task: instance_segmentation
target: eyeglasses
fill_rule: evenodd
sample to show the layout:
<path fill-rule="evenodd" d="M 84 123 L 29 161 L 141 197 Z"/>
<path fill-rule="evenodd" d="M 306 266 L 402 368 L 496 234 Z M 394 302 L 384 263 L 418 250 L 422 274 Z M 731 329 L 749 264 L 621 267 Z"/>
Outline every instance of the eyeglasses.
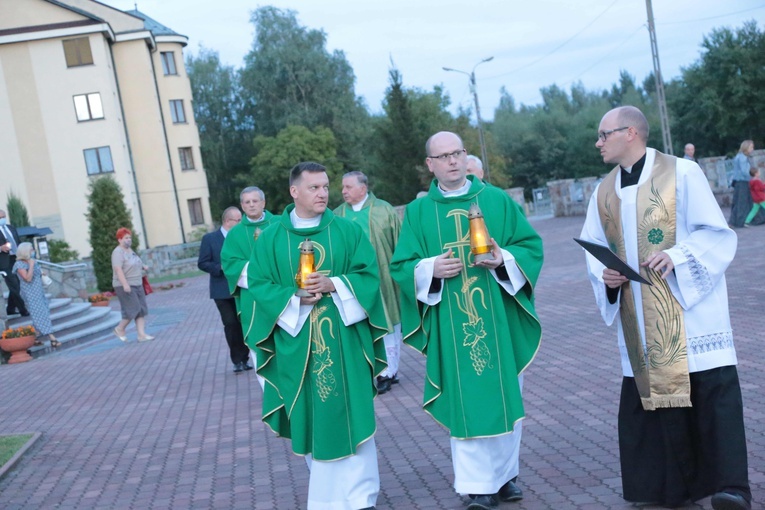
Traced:
<path fill-rule="evenodd" d="M 453 158 L 457 159 L 467 151 L 465 149 L 461 149 L 450 153 L 443 154 L 436 156 L 427 156 L 431 159 L 434 159 L 445 162 L 449 160 L 450 157 L 455 157 Z"/>
<path fill-rule="evenodd" d="M 629 126 L 624 126 L 626 127 L 622 127 L 606 131 L 601 131 L 598 133 L 598 137 L 600 141 L 604 142 L 607 140 L 608 136 L 616 132 L 624 130 L 629 129 Z"/>

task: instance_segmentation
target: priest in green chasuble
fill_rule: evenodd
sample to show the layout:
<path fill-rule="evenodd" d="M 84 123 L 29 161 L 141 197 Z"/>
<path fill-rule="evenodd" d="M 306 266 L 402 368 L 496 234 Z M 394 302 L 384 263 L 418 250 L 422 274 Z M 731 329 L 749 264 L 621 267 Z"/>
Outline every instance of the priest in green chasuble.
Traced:
<path fill-rule="evenodd" d="M 230 291 L 235 300 L 245 340 L 247 337 L 252 320 L 252 311 L 254 304 L 250 294 L 241 292 L 241 288 L 246 288 L 247 282 L 247 268 L 255 242 L 260 233 L 273 221 L 273 215 L 265 209 L 266 203 L 265 196 L 262 190 L 254 185 L 243 189 L 240 195 L 240 204 L 244 214 L 241 221 L 230 230 L 226 236 L 221 253 L 221 266 L 229 286 Z M 245 369 L 252 369 L 250 365 L 246 364 Z M 263 387 L 263 380 L 259 378 L 259 382 Z"/>
<path fill-rule="evenodd" d="M 374 379 L 386 366 L 383 338 L 389 331 L 380 292 L 377 262 L 374 249 L 360 227 L 327 209 L 329 183 L 325 168 L 318 163 L 304 162 L 295 166 L 290 172 L 290 192 L 294 201 L 258 239 L 248 269 L 248 291 L 254 299 L 252 328 L 247 339 L 248 345 L 257 352 L 259 374 L 265 378 L 262 419 L 279 436 L 291 439 L 293 452 L 306 457 L 310 471 L 307 509 L 357 510 L 374 506 L 380 488 L 374 433 L 376 429 L 373 400 L 376 393 Z M 314 271 L 303 281 L 308 297 L 298 297 L 296 278 L 301 266 L 301 243 L 311 240 L 314 252 Z"/>
<path fill-rule="evenodd" d="M 400 231 L 401 221 L 397 212 L 389 203 L 376 197 L 368 188 L 368 180 L 366 175 L 358 171 L 352 171 L 343 176 L 342 192 L 345 203 L 334 210 L 336 216 L 344 217 L 358 224 L 370 240 L 376 252 L 380 279 L 380 286 L 388 322 L 393 328 L 393 332 L 385 336 L 384 341 L 388 366 L 377 378 L 377 386 L 378 394 L 382 394 L 390 390 L 392 385 L 398 382 L 398 371 L 402 336 L 399 299 L 399 288 L 390 275 L 390 263 Z"/>
<path fill-rule="evenodd" d="M 541 329 L 534 307 L 534 289 L 543 260 L 541 239 L 508 195 L 498 188 L 487 186 L 474 176 L 466 176 L 466 153 L 461 139 L 455 133 L 439 132 L 426 142 L 426 164 L 435 178 L 427 195 L 409 204 L 406 209 L 401 232 L 391 265 L 392 275 L 401 287 L 402 328 L 405 342 L 427 356 L 423 409 L 450 432 L 456 492 L 470 496 L 469 509 L 496 507 L 497 500 L 514 501 L 522 498 L 522 492 L 514 483 L 518 475 L 518 456 L 521 434 L 521 421 L 525 416 L 522 398 L 522 373 L 532 361 L 540 345 Z M 491 243 L 490 257 L 475 263 L 471 254 L 468 212 L 472 204 L 477 204 L 483 212 Z"/>

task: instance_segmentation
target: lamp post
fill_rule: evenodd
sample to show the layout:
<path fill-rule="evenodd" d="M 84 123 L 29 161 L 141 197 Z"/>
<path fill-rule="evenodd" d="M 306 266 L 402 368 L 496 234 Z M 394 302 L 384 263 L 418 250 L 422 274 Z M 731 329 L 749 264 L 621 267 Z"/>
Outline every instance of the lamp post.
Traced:
<path fill-rule="evenodd" d="M 452 68 L 443 67 L 444 71 L 456 72 L 467 75 L 470 81 L 470 90 L 473 95 L 475 104 L 481 151 L 485 180 L 490 183 L 489 170 L 489 164 L 487 155 L 482 122 L 476 86 L 475 69 L 481 64 L 493 60 L 493 56 L 482 60 L 475 65 L 470 73 Z"/>

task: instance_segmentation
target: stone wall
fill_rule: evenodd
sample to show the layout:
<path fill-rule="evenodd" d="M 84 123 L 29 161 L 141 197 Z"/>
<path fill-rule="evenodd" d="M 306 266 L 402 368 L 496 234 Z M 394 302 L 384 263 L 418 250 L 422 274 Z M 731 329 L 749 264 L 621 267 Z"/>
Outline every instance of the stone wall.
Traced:
<path fill-rule="evenodd" d="M 587 207 L 591 196 L 600 180 L 600 178 L 590 177 L 579 179 L 564 179 L 548 182 L 547 186 L 552 204 L 552 212 L 555 217 L 577 216 L 586 214 Z"/>

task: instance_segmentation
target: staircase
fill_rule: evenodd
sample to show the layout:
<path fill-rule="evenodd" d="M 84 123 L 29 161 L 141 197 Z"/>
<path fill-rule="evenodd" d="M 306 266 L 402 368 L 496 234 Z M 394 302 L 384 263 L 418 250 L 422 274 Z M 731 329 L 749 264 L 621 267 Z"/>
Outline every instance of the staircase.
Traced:
<path fill-rule="evenodd" d="M 97 307 L 85 302 L 75 302 L 70 298 L 52 298 L 48 296 L 53 333 L 62 345 L 56 349 L 52 349 L 46 337 L 42 338 L 44 342 L 44 346 L 33 346 L 28 352 L 35 358 L 51 352 L 55 352 L 93 340 L 108 338 L 112 333 L 113 328 L 119 323 L 122 314 L 118 311 L 113 311 L 111 307 Z M 11 328 L 32 324 L 31 316 L 23 317 L 16 315 L 10 315 L 6 327 Z"/>

